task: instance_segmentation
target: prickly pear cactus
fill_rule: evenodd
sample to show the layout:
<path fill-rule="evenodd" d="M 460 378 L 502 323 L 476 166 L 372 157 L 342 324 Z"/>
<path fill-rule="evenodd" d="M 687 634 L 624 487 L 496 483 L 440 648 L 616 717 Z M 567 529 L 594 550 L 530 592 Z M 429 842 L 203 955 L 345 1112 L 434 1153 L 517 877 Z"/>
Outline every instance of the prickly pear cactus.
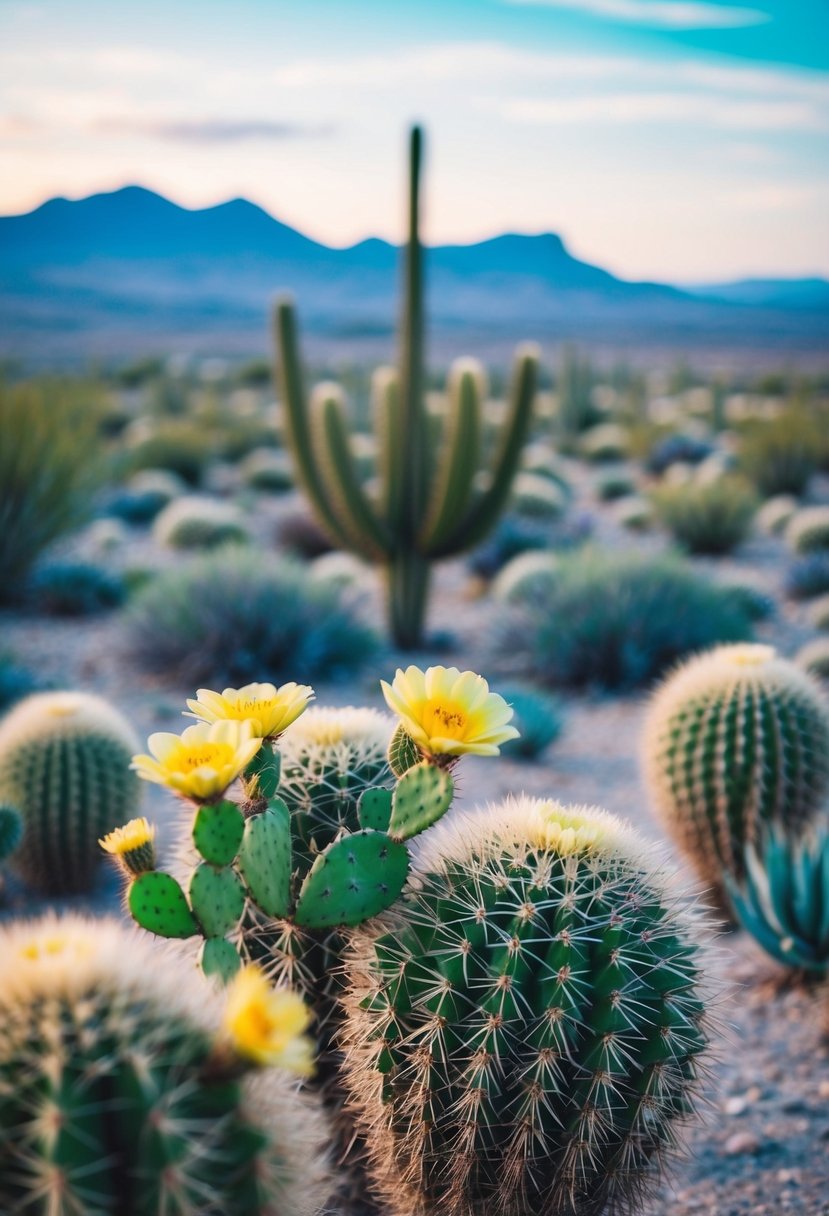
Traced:
<path fill-rule="evenodd" d="M 0 801 L 8 802 L 20 811 L 24 826 L 23 839 L 11 863 L 24 879 L 43 891 L 56 894 L 83 891 L 90 887 L 101 856 L 97 840 L 134 814 L 139 802 L 139 781 L 128 765 L 138 742 L 131 727 L 115 708 L 97 696 L 73 692 L 37 693 L 18 704 L 0 724 Z"/>
<path fill-rule="evenodd" d="M 289 1077 L 276 1069 L 258 1070 L 234 1054 L 220 1029 L 221 1002 L 170 960 L 165 963 L 149 945 L 113 922 L 55 918 L 15 925 L 0 934 L 0 1182 L 0 1211 L 26 1211 L 38 1216 L 153 1216 L 159 1212 L 188 1216 L 314 1216 L 329 1189 L 322 1163 L 326 1129 L 314 1098 L 298 1093 Z"/>
<path fill-rule="evenodd" d="M 612 816 L 524 798 L 445 822 L 423 839 L 408 894 L 392 911 L 357 932 L 347 966 L 346 1083 L 370 1151 L 375 1183 L 392 1216 L 594 1216 L 606 1208 L 638 1211 L 661 1157 L 675 1146 L 680 1122 L 692 1113 L 707 1036 L 699 945 L 704 936 L 695 915 L 678 910 L 675 886 L 649 862 L 645 844 Z"/>
<path fill-rule="evenodd" d="M 390 718 L 372 709 L 350 707 L 335 709 L 315 707 L 308 710 L 286 732 L 280 741 L 281 773 L 279 792 L 291 812 L 295 852 L 304 854 L 301 863 L 305 873 L 317 854 L 335 839 L 342 827 L 352 832 L 361 826 L 356 807 L 363 791 L 372 787 L 391 787 L 393 780 L 386 755 L 393 724 Z"/>
<path fill-rule="evenodd" d="M 694 658 L 676 670 L 654 694 L 646 720 L 643 755 L 644 770 L 654 804 L 668 831 L 683 849 L 721 909 L 729 909 L 723 874 L 742 879 L 746 846 L 758 843 L 765 830 L 778 823 L 794 833 L 814 819 L 829 785 L 829 703 L 814 680 L 764 645 L 721 646 Z"/>

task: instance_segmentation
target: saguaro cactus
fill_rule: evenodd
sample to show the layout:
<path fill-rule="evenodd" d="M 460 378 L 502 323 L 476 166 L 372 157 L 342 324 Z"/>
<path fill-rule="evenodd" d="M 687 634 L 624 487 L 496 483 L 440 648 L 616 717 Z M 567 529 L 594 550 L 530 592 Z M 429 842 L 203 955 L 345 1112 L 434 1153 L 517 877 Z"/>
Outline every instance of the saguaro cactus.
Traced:
<path fill-rule="evenodd" d="M 277 304 L 275 320 L 280 395 L 286 410 L 286 432 L 301 482 L 321 520 L 339 545 L 383 566 L 387 572 L 390 630 L 397 645 L 409 649 L 421 643 L 431 567 L 435 560 L 452 556 L 481 542 L 496 521 L 506 501 L 530 422 L 537 375 L 537 357 L 533 348 L 521 347 L 516 355 L 507 414 L 492 466 L 485 469 L 482 416 L 484 391 L 482 369 L 472 360 L 459 360 L 450 372 L 447 409 L 435 437 L 424 403 L 423 253 L 419 232 L 419 190 L 423 140 L 420 128 L 412 129 L 410 144 L 410 185 L 399 369 L 379 369 L 373 384 L 381 488 L 375 498 L 361 484 L 350 443 L 342 393 L 337 384 L 319 384 L 308 402 L 301 372 L 294 305 L 285 298 Z"/>

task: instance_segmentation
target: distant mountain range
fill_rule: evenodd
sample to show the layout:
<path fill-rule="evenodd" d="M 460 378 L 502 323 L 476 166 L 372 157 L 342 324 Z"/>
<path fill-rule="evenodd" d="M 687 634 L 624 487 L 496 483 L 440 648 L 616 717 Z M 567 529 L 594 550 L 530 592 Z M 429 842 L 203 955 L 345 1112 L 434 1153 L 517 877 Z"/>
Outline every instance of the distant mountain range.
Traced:
<path fill-rule="evenodd" d="M 47 359 L 123 357 L 139 352 L 170 350 L 252 353 L 265 349 L 267 305 L 279 290 L 288 289 L 297 297 L 303 327 L 318 355 L 388 348 L 397 313 L 399 248 L 376 238 L 340 250 L 317 243 L 242 198 L 202 210 L 189 211 L 146 189 L 134 186 L 76 201 L 54 198 L 26 215 L 0 217 L 0 353 Z M 757 280 L 684 288 L 655 283 L 625 281 L 572 256 L 559 236 L 550 233 L 534 236 L 507 234 L 474 244 L 434 247 L 428 251 L 427 280 L 432 350 L 473 351 L 500 357 L 502 350 L 527 337 L 551 343 L 572 339 L 619 351 L 640 349 L 815 353 L 829 349 L 829 282 L 823 279 Z"/>

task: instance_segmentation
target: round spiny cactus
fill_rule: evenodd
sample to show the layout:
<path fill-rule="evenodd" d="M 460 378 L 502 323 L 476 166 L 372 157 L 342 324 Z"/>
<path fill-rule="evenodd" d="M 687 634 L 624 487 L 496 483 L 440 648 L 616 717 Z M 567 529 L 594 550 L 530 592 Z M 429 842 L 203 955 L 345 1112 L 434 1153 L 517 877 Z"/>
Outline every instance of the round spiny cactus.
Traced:
<path fill-rule="evenodd" d="M 139 742 L 129 724 L 113 706 L 97 696 L 74 692 L 37 693 L 18 704 L 0 724 L 0 799 L 18 808 L 24 823 L 23 839 L 12 862 L 20 875 L 39 889 L 53 893 L 87 890 L 102 856 L 97 840 L 134 814 L 139 801 L 139 781 L 128 767 Z"/>
<path fill-rule="evenodd" d="M 298 1093 L 288 1076 L 270 1068 L 256 1075 L 223 1044 L 215 999 L 195 977 L 188 979 L 173 962 L 161 967 L 153 947 L 113 922 L 49 917 L 40 922 L 17 924 L 0 935 L 0 1188 L 0 1211 L 59 1216 L 140 1216 L 173 1213 L 182 1216 L 313 1216 L 327 1195 L 322 1156 L 325 1128 L 313 1100 Z"/>
<path fill-rule="evenodd" d="M 653 866 L 643 841 L 608 814 L 524 798 L 445 821 L 424 839 L 405 902 L 356 934 L 347 966 L 346 1082 L 369 1147 L 376 1184 L 392 1216 L 594 1216 L 607 1208 L 636 1211 L 661 1157 L 675 1147 L 680 1122 L 692 1112 L 708 1030 L 699 953 L 704 934 L 694 913 L 680 904 L 668 876 Z"/>
<path fill-rule="evenodd" d="M 292 814 L 295 857 L 305 851 L 301 865 L 310 865 L 314 855 L 325 847 L 343 827 L 350 831 L 358 831 L 357 803 L 362 792 L 371 787 L 392 787 L 393 779 L 386 755 L 394 723 L 389 717 L 372 709 L 349 707 L 341 708 L 313 707 L 301 716 L 285 733 L 280 741 L 281 773 L 279 792 Z"/>
<path fill-rule="evenodd" d="M 231 505 L 220 500 L 206 496 L 193 495 L 176 499 L 161 511 L 154 522 L 153 533 L 160 544 L 177 549 L 209 549 L 232 543 L 245 543 L 250 540 L 250 534 L 243 516 Z"/>
<path fill-rule="evenodd" d="M 492 595 L 501 604 L 519 603 L 525 599 L 542 599 L 555 580 L 560 560 L 558 556 L 550 550 L 529 550 L 514 557 L 503 566 L 492 583 Z"/>
<path fill-rule="evenodd" d="M 793 664 L 778 657 L 771 647 L 760 645 L 723 646 L 696 657 L 677 669 L 653 696 L 646 720 L 643 757 L 645 773 L 655 807 L 670 833 L 685 852 L 723 910 L 728 904 L 723 885 L 723 871 L 740 879 L 744 873 L 744 846 L 757 842 L 766 827 L 778 823 L 793 831 L 807 824 L 816 813 L 829 783 L 829 705 L 815 681 Z"/>
<path fill-rule="evenodd" d="M 792 516 L 785 530 L 785 539 L 792 549 L 799 554 L 805 554 L 829 550 L 829 506 L 814 506 L 799 510 Z"/>

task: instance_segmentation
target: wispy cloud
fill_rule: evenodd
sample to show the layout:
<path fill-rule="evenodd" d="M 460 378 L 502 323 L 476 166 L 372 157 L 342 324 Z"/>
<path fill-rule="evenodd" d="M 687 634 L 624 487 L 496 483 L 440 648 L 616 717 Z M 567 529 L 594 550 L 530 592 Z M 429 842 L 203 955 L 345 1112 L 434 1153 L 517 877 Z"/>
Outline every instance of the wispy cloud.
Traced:
<path fill-rule="evenodd" d="M 771 15 L 756 9 L 685 0 L 505 0 L 509 4 L 567 9 L 600 17 L 647 26 L 682 30 L 742 28 L 765 23 L 771 20 Z"/>
<path fill-rule="evenodd" d="M 198 144 L 231 144 L 249 140 L 281 141 L 296 138 L 329 136 L 335 131 L 333 124 L 315 125 L 256 119 L 232 119 L 210 118 L 191 120 L 147 120 L 130 117 L 107 117 L 94 122 L 93 129 L 101 133 L 145 136 L 151 138 Z"/>
<path fill-rule="evenodd" d="M 755 131 L 826 130 L 828 118 L 807 103 L 786 99 L 766 100 L 724 99 L 720 97 L 678 92 L 653 92 L 649 93 L 611 93 L 583 97 L 529 98 L 515 99 L 504 103 L 503 110 L 506 116 L 517 121 L 547 125 L 591 124 L 695 124 L 728 130 Z"/>

